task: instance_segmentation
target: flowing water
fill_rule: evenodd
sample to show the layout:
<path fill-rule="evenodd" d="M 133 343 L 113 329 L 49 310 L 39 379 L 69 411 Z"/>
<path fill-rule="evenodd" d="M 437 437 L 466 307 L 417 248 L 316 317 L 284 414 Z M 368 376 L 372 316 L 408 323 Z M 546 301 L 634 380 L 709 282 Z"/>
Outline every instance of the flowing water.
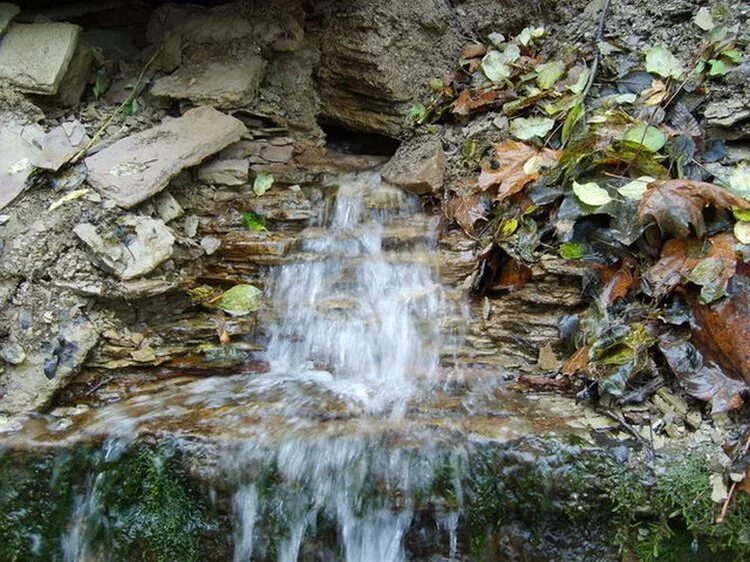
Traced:
<path fill-rule="evenodd" d="M 375 172 L 339 177 L 329 187 L 335 193 L 318 223 L 301 231 L 293 262 L 268 272 L 263 318 L 269 319 L 253 337 L 261 337 L 267 373 L 118 380 L 94 390 L 85 407 L 62 419 L 50 415 L 28 418 L 23 430 L 0 441 L 0 447 L 35 451 L 42 456 L 29 481 L 27 468 L 13 469 L 14 456 L 0 456 L 9 484 L 0 483 L 0 501 L 17 527 L 10 526 L 13 552 L 26 553 L 20 559 L 92 562 L 128 559 L 347 562 L 463 561 L 490 536 L 506 509 L 527 509 L 527 503 L 515 490 L 537 488 L 526 479 L 564 480 L 569 473 L 556 454 L 548 461 L 537 461 L 544 449 L 526 455 L 518 443 L 506 452 L 503 442 L 556 431 L 579 432 L 581 415 L 569 401 L 527 393 L 509 393 L 502 384 L 502 373 L 466 379 L 450 353 L 460 342 L 463 313 L 437 280 L 436 220 L 423 213 L 418 199 L 383 183 Z M 42 451 L 58 451 L 50 462 Z M 549 473 L 557 462 L 560 477 Z"/>

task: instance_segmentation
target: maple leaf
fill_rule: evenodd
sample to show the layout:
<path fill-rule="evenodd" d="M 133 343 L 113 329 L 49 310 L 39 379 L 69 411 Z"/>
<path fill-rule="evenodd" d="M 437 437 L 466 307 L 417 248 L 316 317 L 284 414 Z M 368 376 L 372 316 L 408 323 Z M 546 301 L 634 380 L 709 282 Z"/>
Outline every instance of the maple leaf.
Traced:
<path fill-rule="evenodd" d="M 542 168 L 555 165 L 559 158 L 559 152 L 549 149 L 539 149 L 533 146 L 514 140 L 505 140 L 494 145 L 495 157 L 489 162 L 484 165 L 478 179 L 478 185 L 483 191 L 497 185 L 497 199 L 502 200 L 518 192 L 541 175 Z"/>
<path fill-rule="evenodd" d="M 750 203 L 722 188 L 710 183 L 683 179 L 651 182 L 641 201 L 638 212 L 642 223 L 650 216 L 654 219 L 662 232 L 681 238 L 689 237 L 691 225 L 698 236 L 704 236 L 706 228 L 702 212 L 705 207 L 712 206 L 718 209 L 750 209 Z"/>
<path fill-rule="evenodd" d="M 482 200 L 481 194 L 476 194 L 472 195 L 466 195 L 454 196 L 445 206 L 444 214 L 447 219 L 458 223 L 467 234 L 472 235 L 474 231 L 474 224 L 479 220 L 485 220 L 485 206 Z"/>
<path fill-rule="evenodd" d="M 710 302 L 719 298 L 725 294 L 728 283 L 736 271 L 737 261 L 736 241 L 731 233 L 721 233 L 704 241 L 696 238 L 678 239 L 671 239 L 664 244 L 660 259 L 647 271 L 645 278 L 651 288 L 652 295 L 660 299 L 686 280 L 701 286 L 701 302 Z"/>

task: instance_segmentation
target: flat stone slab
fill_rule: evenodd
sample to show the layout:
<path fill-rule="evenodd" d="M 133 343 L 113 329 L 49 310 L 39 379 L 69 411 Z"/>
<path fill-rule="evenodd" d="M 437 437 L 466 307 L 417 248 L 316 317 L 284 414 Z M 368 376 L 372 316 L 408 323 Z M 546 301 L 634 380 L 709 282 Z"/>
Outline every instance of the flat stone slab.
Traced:
<path fill-rule="evenodd" d="M 44 130 L 37 124 L 5 124 L 0 127 L 0 211 L 25 190 L 26 182 L 34 168 L 35 163 L 40 153 L 39 145 L 44 135 Z"/>
<path fill-rule="evenodd" d="M 188 100 L 195 104 L 203 104 L 221 108 L 234 108 L 246 105 L 254 98 L 264 73 L 266 64 L 260 56 L 248 53 L 240 57 L 234 57 L 226 61 L 216 61 L 200 66 L 185 64 L 172 74 L 156 81 L 151 91 L 154 96 L 180 100 Z"/>
<path fill-rule="evenodd" d="M 0 36 L 2 36 L 5 31 L 8 27 L 10 23 L 17 14 L 20 13 L 20 9 L 17 5 L 9 3 L 0 2 Z"/>
<path fill-rule="evenodd" d="M 33 24 L 12 24 L 0 43 L 0 78 L 6 79 L 19 89 L 25 92 L 47 95 L 56 94 L 77 46 L 81 30 L 79 26 L 66 23 L 37 23 Z"/>
<path fill-rule="evenodd" d="M 165 122 L 160 125 L 120 140 L 85 160 L 89 173 L 87 182 L 103 195 L 110 198 L 121 208 L 131 208 L 164 189 L 172 178 L 185 168 L 196 165 L 208 157 L 240 139 L 246 128 L 239 120 L 206 106 L 189 110 L 181 117 Z"/>

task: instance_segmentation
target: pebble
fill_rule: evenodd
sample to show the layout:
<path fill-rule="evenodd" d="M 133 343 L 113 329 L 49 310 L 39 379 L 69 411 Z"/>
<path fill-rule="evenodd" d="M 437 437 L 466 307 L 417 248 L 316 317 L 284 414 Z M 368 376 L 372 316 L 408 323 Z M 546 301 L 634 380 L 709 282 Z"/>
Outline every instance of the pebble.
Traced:
<path fill-rule="evenodd" d="M 14 342 L 7 342 L 0 350 L 0 357 L 6 362 L 15 365 L 22 363 L 26 359 L 26 355 L 22 347 L 18 344 Z"/>
<path fill-rule="evenodd" d="M 184 227 L 184 231 L 185 235 L 192 238 L 196 235 L 199 222 L 199 218 L 195 215 L 189 215 L 185 220 Z"/>

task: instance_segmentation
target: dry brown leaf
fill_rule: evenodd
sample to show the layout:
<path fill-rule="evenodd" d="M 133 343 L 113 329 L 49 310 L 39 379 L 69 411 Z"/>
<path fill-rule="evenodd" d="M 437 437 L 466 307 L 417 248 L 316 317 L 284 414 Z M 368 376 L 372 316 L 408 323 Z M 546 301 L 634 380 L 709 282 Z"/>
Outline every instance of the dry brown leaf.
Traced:
<path fill-rule="evenodd" d="M 611 305 L 619 298 L 625 298 L 632 288 L 638 284 L 638 264 L 634 258 L 626 257 L 619 265 L 609 266 L 601 264 L 592 264 L 599 272 L 602 289 L 600 295 L 601 301 L 607 305 Z"/>
<path fill-rule="evenodd" d="M 716 266 L 712 268 L 711 283 L 710 288 L 721 293 L 726 290 L 729 281 L 735 273 L 737 261 L 736 241 L 731 233 L 720 233 L 705 241 L 695 238 L 671 239 L 664 244 L 660 259 L 646 272 L 645 277 L 652 289 L 652 293 L 657 299 L 666 295 L 683 282 L 694 272 L 697 266 L 710 260 Z"/>
<path fill-rule="evenodd" d="M 710 206 L 719 209 L 750 209 L 750 203 L 718 186 L 709 183 L 683 179 L 657 181 L 650 183 L 639 205 L 639 215 L 642 222 L 646 221 L 648 217 L 652 217 L 663 233 L 682 238 L 690 236 L 691 225 L 699 237 L 705 235 L 705 223 L 703 217 L 703 209 Z"/>
<path fill-rule="evenodd" d="M 562 374 L 570 376 L 580 371 L 586 370 L 589 362 L 589 346 L 585 345 L 577 350 L 563 362 L 561 369 Z"/>
<path fill-rule="evenodd" d="M 488 49 L 486 45 L 480 44 L 472 44 L 462 47 L 462 59 L 468 59 L 475 58 L 484 56 L 486 54 Z"/>
<path fill-rule="evenodd" d="M 557 163 L 559 156 L 559 152 L 549 149 L 540 149 L 515 140 L 506 140 L 494 145 L 495 156 L 492 160 L 484 165 L 478 179 L 478 185 L 483 191 L 497 185 L 497 199 L 502 200 L 518 192 L 540 176 L 542 168 L 551 166 Z"/>
<path fill-rule="evenodd" d="M 473 235 L 475 223 L 479 220 L 484 220 L 486 210 L 480 193 L 473 195 L 464 195 L 454 196 L 445 206 L 444 212 L 446 219 L 457 222 L 467 234 Z"/>
<path fill-rule="evenodd" d="M 507 255 L 507 259 L 501 265 L 498 279 L 493 288 L 504 289 L 512 291 L 522 288 L 532 277 L 532 269 L 519 261 Z"/>
<path fill-rule="evenodd" d="M 476 90 L 468 89 L 461 92 L 458 97 L 452 104 L 452 112 L 454 115 L 465 116 L 482 111 L 487 111 L 494 108 L 499 107 L 514 96 L 506 91 L 500 91 L 491 89 L 487 90 Z"/>

